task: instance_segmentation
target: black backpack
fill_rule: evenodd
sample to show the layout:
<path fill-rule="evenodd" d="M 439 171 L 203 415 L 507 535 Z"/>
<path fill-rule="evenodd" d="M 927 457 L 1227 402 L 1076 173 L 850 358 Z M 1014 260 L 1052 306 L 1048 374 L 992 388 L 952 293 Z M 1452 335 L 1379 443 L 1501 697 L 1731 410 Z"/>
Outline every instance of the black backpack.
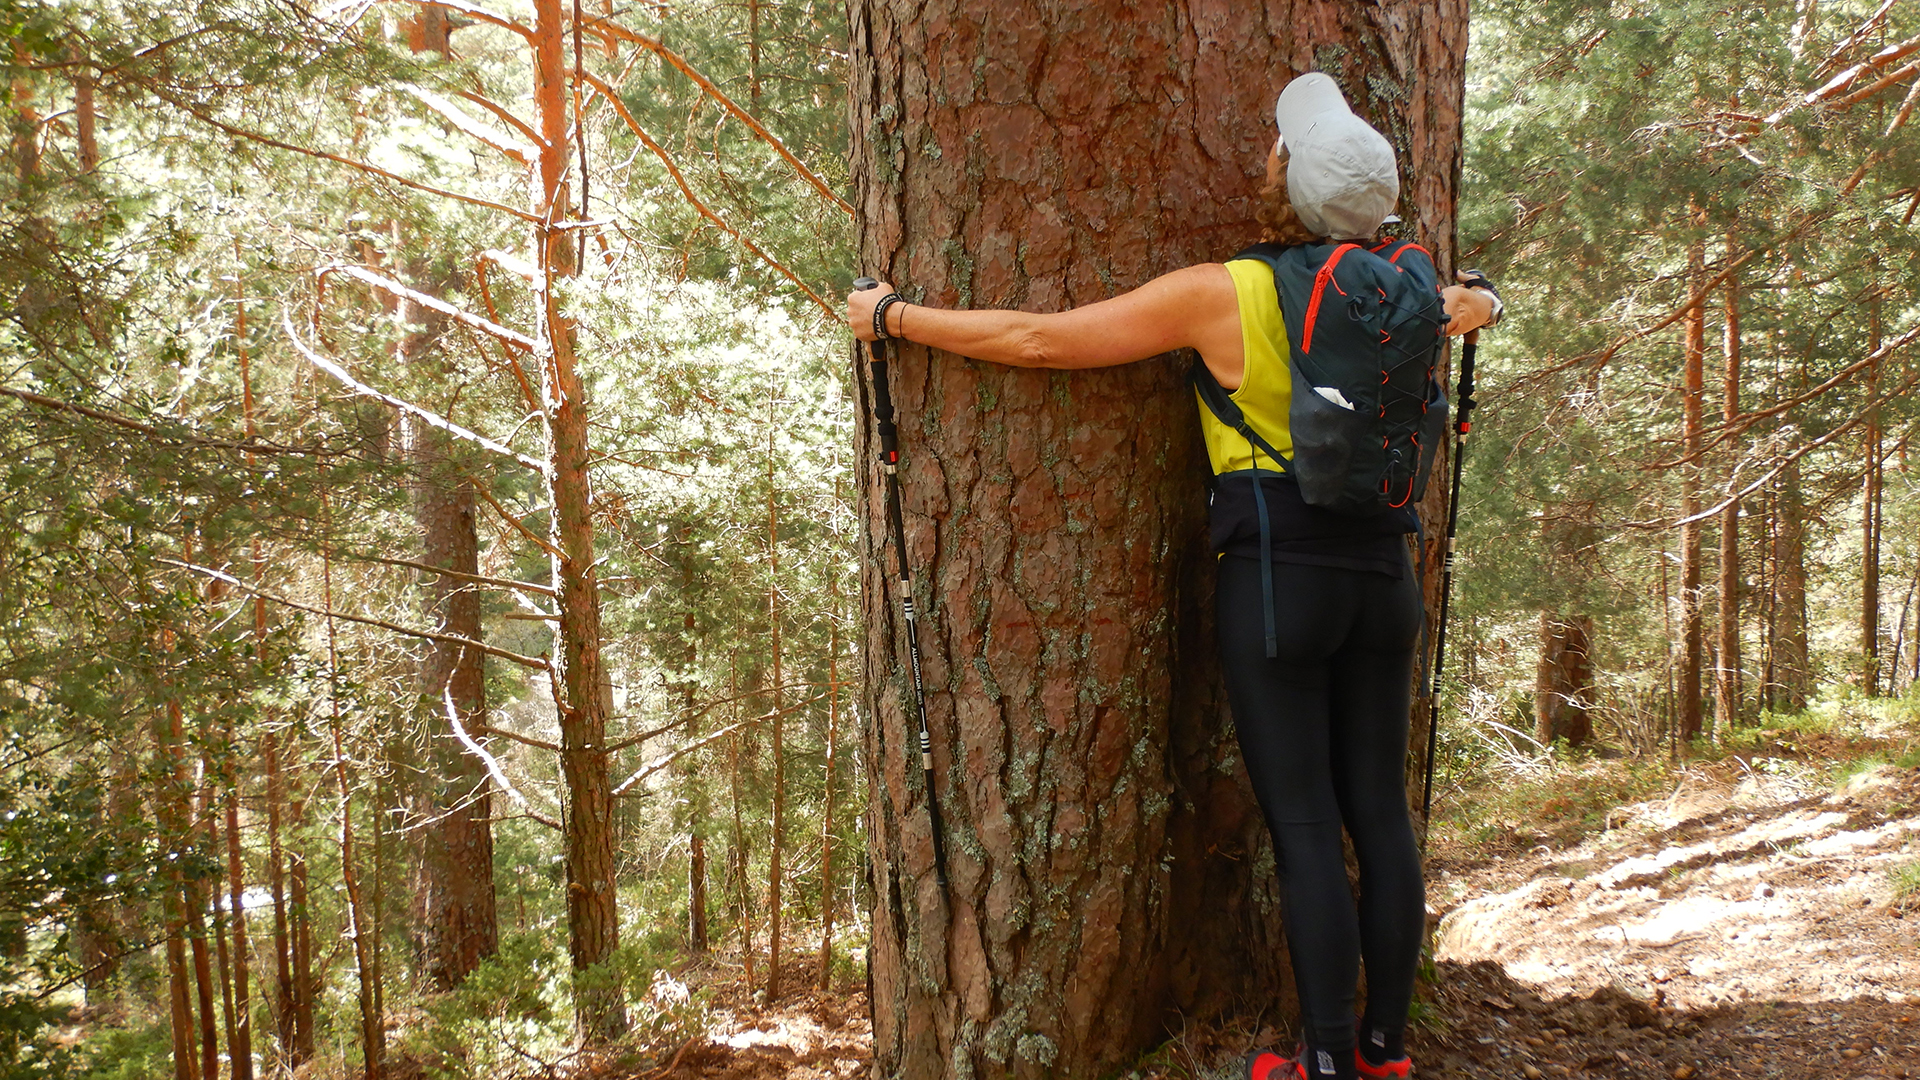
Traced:
<path fill-rule="evenodd" d="M 1289 341 L 1291 459 L 1283 458 L 1249 423 L 1202 362 L 1195 362 L 1191 376 L 1203 402 L 1221 422 L 1239 432 L 1296 482 L 1306 503 L 1357 517 L 1408 506 L 1422 497 L 1436 452 L 1444 438 L 1449 403 L 1435 373 L 1447 321 L 1433 263 L 1426 250 L 1408 241 L 1388 240 L 1370 248 L 1359 244 L 1255 245 L 1235 257 L 1259 259 L 1272 269 Z"/>

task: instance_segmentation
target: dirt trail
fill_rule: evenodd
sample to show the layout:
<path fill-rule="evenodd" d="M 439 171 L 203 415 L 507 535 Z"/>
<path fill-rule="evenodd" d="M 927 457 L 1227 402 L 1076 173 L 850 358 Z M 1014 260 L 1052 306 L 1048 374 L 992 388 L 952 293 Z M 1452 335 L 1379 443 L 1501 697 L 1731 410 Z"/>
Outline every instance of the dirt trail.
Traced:
<path fill-rule="evenodd" d="M 1432 890 L 1445 911 L 1437 940 L 1442 1014 L 1455 1029 L 1432 1042 L 1426 1075 L 1499 1076 L 1578 1072 L 1619 1076 L 1920 1077 L 1920 946 L 1920 908 L 1898 899 L 1889 872 L 1920 857 L 1920 771 L 1883 767 L 1857 777 L 1838 793 L 1806 796 L 1791 783 L 1759 774 L 1730 785 L 1705 774 L 1693 776 L 1672 797 L 1617 810 L 1606 833 L 1568 850 L 1549 850 L 1458 868 L 1436 865 Z"/>
<path fill-rule="evenodd" d="M 1668 1080 L 1920 1080 L 1920 897 L 1898 902 L 1888 870 L 1920 859 L 1920 771 L 1885 767 L 1858 777 L 1840 792 L 1811 794 L 1788 779 L 1757 774 L 1734 783 L 1696 771 L 1668 798 L 1615 810 L 1605 833 L 1572 847 L 1465 861 L 1438 851 L 1430 866 L 1432 894 L 1442 913 L 1429 1016 L 1409 1035 L 1418 1077 L 1454 1080 L 1537 1080 L 1566 1077 Z M 648 1072 L 647 1080 L 843 1080 L 870 1075 L 870 1028 L 862 995 L 802 995 L 771 1008 L 754 1004 L 738 985 L 721 985 L 706 1039 L 687 1047 L 670 1069 Z M 1198 1025 L 1171 1041 L 1127 1080 L 1238 1080 L 1240 1056 L 1252 1045 L 1288 1045 L 1286 1032 Z"/>

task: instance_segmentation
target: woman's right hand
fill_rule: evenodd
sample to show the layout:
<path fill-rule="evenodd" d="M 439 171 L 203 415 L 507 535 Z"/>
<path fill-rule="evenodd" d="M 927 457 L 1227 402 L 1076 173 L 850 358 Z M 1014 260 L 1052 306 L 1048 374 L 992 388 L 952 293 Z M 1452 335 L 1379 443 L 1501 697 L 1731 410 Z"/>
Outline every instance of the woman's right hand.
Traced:
<path fill-rule="evenodd" d="M 879 301 L 896 291 L 891 284 L 881 281 L 876 287 L 850 292 L 847 298 L 847 320 L 855 336 L 859 341 L 868 342 L 876 340 L 873 325 L 873 312 Z M 891 321 L 895 311 L 891 310 L 887 313 Z"/>

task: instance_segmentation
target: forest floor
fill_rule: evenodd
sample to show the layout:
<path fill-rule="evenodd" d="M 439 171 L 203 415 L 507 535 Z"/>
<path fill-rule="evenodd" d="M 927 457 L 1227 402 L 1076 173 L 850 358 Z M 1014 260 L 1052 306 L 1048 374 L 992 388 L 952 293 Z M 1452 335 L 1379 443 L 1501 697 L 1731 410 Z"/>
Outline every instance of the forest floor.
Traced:
<path fill-rule="evenodd" d="M 1539 815 L 1527 825 L 1507 821 L 1472 836 L 1437 832 L 1428 872 L 1439 928 L 1424 1012 L 1409 1040 L 1419 1076 L 1480 1080 L 1579 1077 L 1654 1080 L 1920 1078 L 1920 768 L 1875 762 L 1897 756 L 1903 740 L 1854 739 L 1843 746 L 1800 733 L 1756 751 L 1661 774 L 1662 796 L 1588 814 Z M 738 986 L 709 985 L 715 1006 L 707 1037 L 648 1080 L 836 1080 L 867 1074 L 872 1030 L 862 995 L 808 993 L 771 1008 L 757 1006 Z M 1196 1026 L 1160 1048 L 1128 1080 L 1231 1080 L 1249 1046 L 1290 1046 L 1286 1032 Z M 1856 761 L 1849 779 L 1794 765 L 1795 761 Z M 1595 791 L 1619 780 L 1619 767 L 1596 761 L 1590 779 Z"/>

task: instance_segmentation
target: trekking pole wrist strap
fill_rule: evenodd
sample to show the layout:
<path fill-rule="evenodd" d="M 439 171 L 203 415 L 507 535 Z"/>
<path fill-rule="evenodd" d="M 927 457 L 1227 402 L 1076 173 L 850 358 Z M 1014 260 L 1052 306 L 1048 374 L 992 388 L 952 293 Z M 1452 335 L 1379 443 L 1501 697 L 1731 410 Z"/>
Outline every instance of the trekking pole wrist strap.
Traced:
<path fill-rule="evenodd" d="M 877 339 L 889 339 L 895 336 L 888 332 L 886 320 L 886 313 L 891 306 L 897 303 L 905 303 L 904 299 L 898 292 L 893 292 L 877 301 L 873 313 L 873 330 Z"/>

